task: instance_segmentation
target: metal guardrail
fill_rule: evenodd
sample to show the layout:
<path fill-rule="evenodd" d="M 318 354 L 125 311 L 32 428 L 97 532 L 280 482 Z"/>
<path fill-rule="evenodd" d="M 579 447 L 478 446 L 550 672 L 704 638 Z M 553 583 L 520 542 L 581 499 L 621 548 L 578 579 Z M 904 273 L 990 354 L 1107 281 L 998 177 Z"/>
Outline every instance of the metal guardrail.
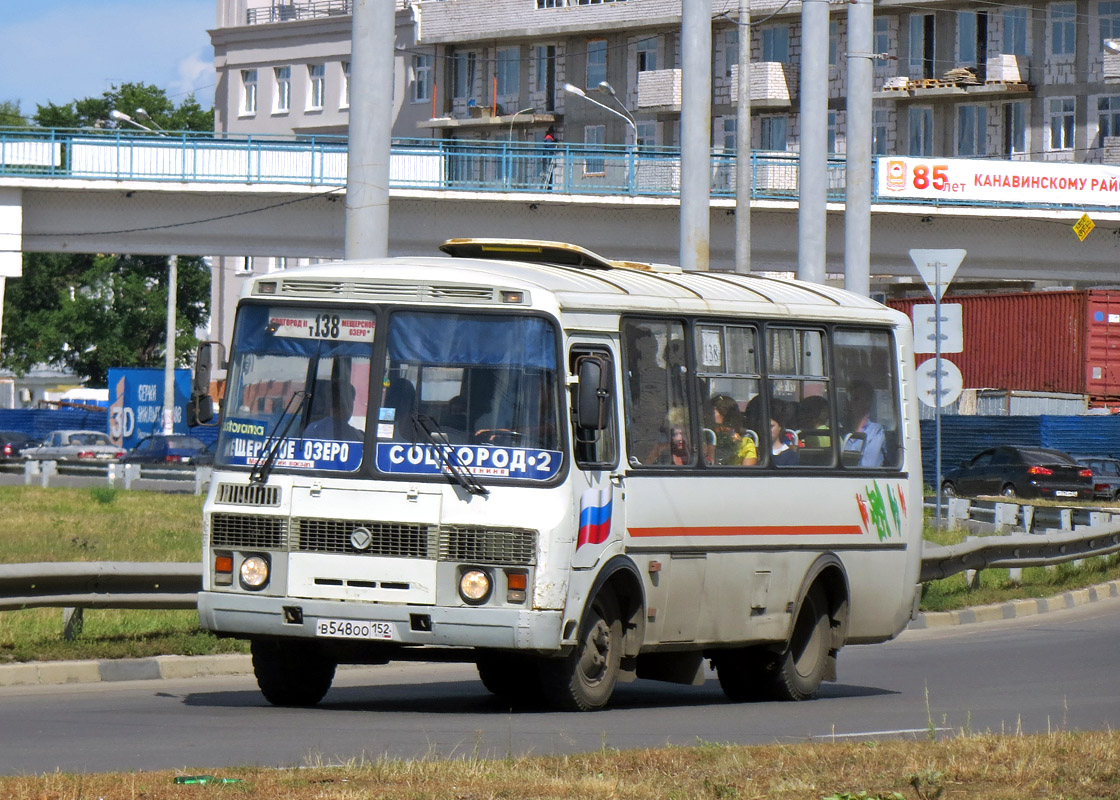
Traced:
<path fill-rule="evenodd" d="M 87 477 L 104 482 L 107 486 L 128 489 L 138 488 L 137 481 L 158 481 L 183 482 L 184 491 L 191 490 L 197 495 L 205 492 L 211 480 L 212 468 L 208 466 L 164 466 L 112 463 L 88 463 L 60 462 L 45 460 L 27 460 L 21 465 L 14 465 L 17 471 L 22 471 L 25 485 L 37 484 L 46 489 L 56 476 Z"/>
<path fill-rule="evenodd" d="M 0 565 L 0 611 L 40 607 L 64 607 L 64 636 L 71 639 L 81 629 L 83 608 L 126 609 L 188 609 L 197 607 L 197 594 L 202 584 L 202 568 L 200 563 L 68 562 Z M 1096 515 L 1088 526 L 1073 525 L 1073 513 L 1085 509 L 1053 508 L 1060 520 L 1069 523 L 1075 530 L 1040 530 L 988 536 L 950 546 L 925 545 L 920 574 L 921 583 L 967 571 L 1004 567 L 1052 566 L 1075 559 L 1120 552 L 1120 511 L 1088 511 Z M 978 516 L 1012 518 L 1009 512 L 994 508 L 1016 504 L 965 500 L 969 515 L 975 507 Z M 994 533 L 996 522 L 979 521 L 980 526 L 989 525 Z"/>
<path fill-rule="evenodd" d="M 157 135 L 117 130 L 0 127 L 0 177 L 207 183 L 292 184 L 314 187 L 346 187 L 347 138 L 331 135 L 296 137 L 282 135 L 180 132 Z M 422 138 L 397 138 L 392 141 L 390 160 L 390 188 L 474 192 L 532 193 L 550 192 L 561 195 L 680 197 L 681 155 L 678 147 L 532 142 Z M 751 199 L 795 201 L 798 195 L 799 157 L 796 153 L 753 151 L 750 160 Z M 1116 210 L 1114 205 L 959 201 L 881 196 L 872 177 L 873 204 L 946 205 L 1040 209 Z M 711 149 L 711 196 L 734 199 L 739 171 L 733 150 Z M 833 155 L 827 162 L 828 200 L 843 203 L 846 185 L 845 158 Z"/>

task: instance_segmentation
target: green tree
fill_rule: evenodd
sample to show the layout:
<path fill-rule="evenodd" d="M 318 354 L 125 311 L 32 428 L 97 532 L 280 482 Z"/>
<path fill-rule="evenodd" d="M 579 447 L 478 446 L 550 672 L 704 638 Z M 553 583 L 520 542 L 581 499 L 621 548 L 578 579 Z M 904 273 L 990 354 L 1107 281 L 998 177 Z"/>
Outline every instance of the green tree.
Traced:
<path fill-rule="evenodd" d="M 95 386 L 105 386 L 109 367 L 163 367 L 165 348 L 168 264 L 167 257 L 100 254 L 56 254 L 24 253 L 22 277 L 6 281 L 0 364 L 22 375 L 38 364 L 66 366 Z M 43 127 L 104 127 L 113 107 L 132 116 L 142 107 L 154 125 L 169 131 L 213 129 L 213 111 L 203 111 L 192 96 L 176 107 L 159 87 L 125 83 L 99 97 L 80 99 L 65 105 L 39 105 L 33 121 Z M 193 331 L 208 320 L 211 270 L 202 258 L 184 257 L 178 259 L 177 284 L 176 362 L 181 365 L 189 363 L 197 341 Z"/>
<path fill-rule="evenodd" d="M 19 101 L 0 101 L 0 127 L 23 127 L 27 126 L 28 122 L 27 118 L 22 114 Z"/>
<path fill-rule="evenodd" d="M 117 110 L 135 118 L 136 109 L 145 109 L 153 125 L 143 120 L 136 120 L 150 128 L 171 131 L 213 131 L 213 110 L 203 110 L 192 94 L 176 107 L 164 90 L 153 85 L 125 83 L 97 97 L 79 99 L 64 105 L 50 103 L 38 106 L 34 119 L 40 127 L 81 128 L 102 128 L 115 126 L 109 115 L 110 111 Z M 125 128 L 135 132 L 139 130 L 126 124 Z"/>
<path fill-rule="evenodd" d="M 168 263 L 166 257 L 75 254 L 24 254 L 23 277 L 8 281 L 5 299 L 2 355 L 4 366 L 22 375 L 38 363 L 66 366 L 94 386 L 105 386 L 110 366 L 163 367 L 165 348 Z M 211 272 L 202 258 L 179 258 L 177 273 L 176 363 L 187 365 L 197 343 L 193 330 L 207 321 Z"/>

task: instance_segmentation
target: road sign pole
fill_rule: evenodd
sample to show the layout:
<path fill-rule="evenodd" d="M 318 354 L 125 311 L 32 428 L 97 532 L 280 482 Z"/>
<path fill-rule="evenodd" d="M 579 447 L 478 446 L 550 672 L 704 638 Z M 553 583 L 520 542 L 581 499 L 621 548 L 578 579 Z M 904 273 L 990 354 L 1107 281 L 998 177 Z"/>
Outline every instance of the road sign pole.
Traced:
<path fill-rule="evenodd" d="M 941 339 L 941 291 L 934 291 L 935 319 L 935 400 L 935 454 L 936 506 L 936 522 L 938 531 L 942 530 L 943 510 L 941 441 L 941 410 L 942 388 Z M 941 286 L 941 271 L 942 263 L 938 260 L 935 265 L 935 280 L 937 288 Z"/>

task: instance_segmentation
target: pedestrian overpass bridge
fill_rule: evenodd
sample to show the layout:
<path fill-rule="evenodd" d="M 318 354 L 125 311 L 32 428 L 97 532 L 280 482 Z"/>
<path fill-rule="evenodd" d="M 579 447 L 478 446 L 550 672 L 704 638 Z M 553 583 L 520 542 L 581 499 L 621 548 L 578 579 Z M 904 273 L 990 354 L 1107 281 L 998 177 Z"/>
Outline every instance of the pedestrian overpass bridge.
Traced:
<path fill-rule="evenodd" d="M 329 137 L 304 139 L 188 134 L 164 136 L 89 131 L 0 129 L 0 275 L 17 273 L 19 252 L 124 252 L 141 254 L 342 258 L 345 221 L 346 141 Z M 394 139 L 390 161 L 389 254 L 435 254 L 442 240 L 465 236 L 550 239 L 575 242 L 609 257 L 678 264 L 680 154 L 676 149 L 537 144 Z M 871 232 L 871 274 L 916 276 L 908 254 L 911 248 L 963 248 L 969 252 L 957 276 L 972 279 L 1054 280 L 1100 284 L 1114 282 L 1120 257 L 1120 206 L 901 201 L 873 192 Z M 752 269 L 796 272 L 798 235 L 797 156 L 755 152 L 750 162 Z M 733 156 L 715 150 L 711 161 L 710 248 L 712 269 L 733 269 L 736 165 Z M 829 273 L 843 273 L 843 160 L 833 158 L 828 166 L 827 263 Z M 1097 226 L 1083 241 L 1071 229 L 1086 212 Z"/>

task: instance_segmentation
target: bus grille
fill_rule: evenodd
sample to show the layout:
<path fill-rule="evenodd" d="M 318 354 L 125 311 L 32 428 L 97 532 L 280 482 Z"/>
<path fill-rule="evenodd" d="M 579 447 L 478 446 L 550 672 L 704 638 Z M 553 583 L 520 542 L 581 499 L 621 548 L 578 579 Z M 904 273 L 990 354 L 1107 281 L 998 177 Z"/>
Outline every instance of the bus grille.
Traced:
<path fill-rule="evenodd" d="M 292 550 L 304 552 L 338 553 L 396 557 L 431 558 L 435 548 L 435 528 L 422 525 L 366 522 L 349 520 L 313 519 L 296 519 L 293 524 L 297 534 Z M 352 532 L 359 527 L 370 531 L 370 545 L 360 550 L 352 544 Z"/>
<path fill-rule="evenodd" d="M 441 529 L 439 558 L 443 561 L 453 561 L 477 563 L 531 565 L 535 563 L 535 545 L 536 535 L 534 531 L 522 529 L 509 529 L 505 530 L 482 527 L 448 526 Z"/>
<path fill-rule="evenodd" d="M 216 513 L 211 516 L 210 537 L 210 546 L 228 548 L 281 550 L 287 548 L 287 526 L 285 517 Z"/>
<path fill-rule="evenodd" d="M 232 505 L 267 506 L 278 506 L 280 502 L 280 488 L 275 486 L 268 486 L 249 484 L 241 484 L 219 483 L 217 497 L 217 503 Z"/>

